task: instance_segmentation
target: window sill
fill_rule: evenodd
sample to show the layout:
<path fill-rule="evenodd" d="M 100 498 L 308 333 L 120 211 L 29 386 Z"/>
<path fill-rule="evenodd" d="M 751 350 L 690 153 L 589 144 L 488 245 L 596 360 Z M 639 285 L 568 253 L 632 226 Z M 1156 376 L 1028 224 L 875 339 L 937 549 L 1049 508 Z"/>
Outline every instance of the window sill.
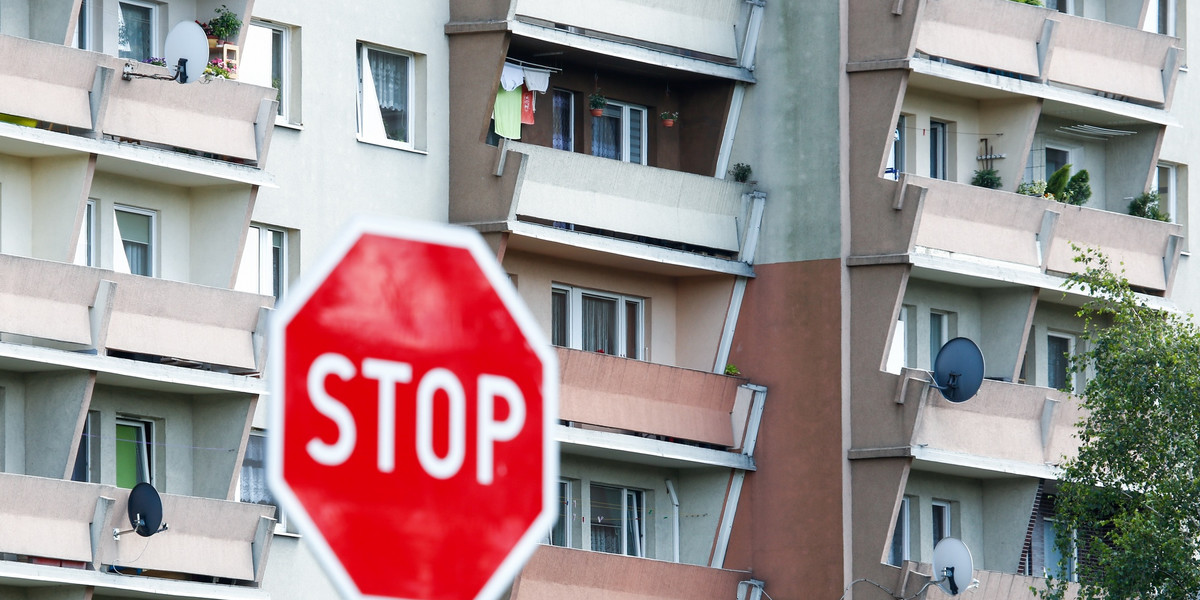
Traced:
<path fill-rule="evenodd" d="M 277 116 L 275 122 L 275 126 L 298 131 L 302 131 L 304 128 L 303 124 L 291 122 L 280 116 Z"/>
<path fill-rule="evenodd" d="M 364 138 L 360 133 L 355 138 L 361 143 L 388 148 L 421 155 L 428 155 L 427 151 L 417 149 L 407 145 L 398 144 L 394 142 L 368 139 Z"/>

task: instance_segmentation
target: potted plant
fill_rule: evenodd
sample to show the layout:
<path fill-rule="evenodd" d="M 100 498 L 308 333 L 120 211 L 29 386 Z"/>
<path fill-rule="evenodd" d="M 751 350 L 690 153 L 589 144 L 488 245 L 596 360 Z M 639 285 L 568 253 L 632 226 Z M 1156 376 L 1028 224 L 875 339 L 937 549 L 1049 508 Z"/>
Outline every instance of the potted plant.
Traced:
<path fill-rule="evenodd" d="M 597 117 L 602 116 L 607 103 L 607 98 L 597 91 L 588 96 L 588 102 L 589 108 L 593 116 Z"/>
<path fill-rule="evenodd" d="M 225 4 L 215 10 L 217 16 L 208 22 L 214 35 L 219 39 L 221 43 L 229 43 L 235 40 L 238 33 L 242 25 L 242 21 L 234 11 L 228 9 Z"/>
<path fill-rule="evenodd" d="M 676 121 L 679 117 L 679 113 L 676 111 L 664 111 L 659 115 L 662 122 L 665 127 L 673 127 Z"/>
<path fill-rule="evenodd" d="M 1002 185 L 1002 180 L 997 170 L 993 169 L 982 169 L 975 171 L 971 183 L 972 185 L 991 189 L 999 189 Z"/>
<path fill-rule="evenodd" d="M 1129 214 L 1134 216 L 1167 222 L 1170 222 L 1170 214 L 1161 209 L 1160 197 L 1158 192 L 1148 191 L 1131 200 L 1128 207 Z"/>
<path fill-rule="evenodd" d="M 214 34 L 212 26 L 207 22 L 203 22 L 196 20 L 195 22 L 200 25 L 208 40 L 209 48 L 212 49 L 216 47 L 218 42 L 218 37 Z"/>
<path fill-rule="evenodd" d="M 733 178 L 735 182 L 742 183 L 748 182 L 753 170 L 750 165 L 746 163 L 736 163 L 729 169 L 729 173 Z"/>
<path fill-rule="evenodd" d="M 226 63 L 222 58 L 214 58 L 207 63 L 203 72 L 204 76 L 208 79 L 237 79 L 237 68 L 232 64 Z"/>

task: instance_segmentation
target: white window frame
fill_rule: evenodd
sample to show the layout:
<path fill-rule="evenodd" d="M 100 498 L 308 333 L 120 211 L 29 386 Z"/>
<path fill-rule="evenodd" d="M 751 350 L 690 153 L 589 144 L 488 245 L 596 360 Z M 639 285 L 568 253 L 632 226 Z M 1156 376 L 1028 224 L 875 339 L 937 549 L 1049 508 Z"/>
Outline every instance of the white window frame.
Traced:
<path fill-rule="evenodd" d="M 99 472 L 101 460 L 99 456 L 100 446 L 98 432 L 100 425 L 100 412 L 89 410 L 86 416 L 74 465 L 78 466 L 80 460 L 83 460 L 83 479 L 77 477 L 73 466 L 71 480 L 95 483 L 100 483 L 100 476 Z"/>
<path fill-rule="evenodd" d="M 931 504 L 931 538 L 936 538 L 937 513 L 939 508 L 942 508 L 941 526 L 944 534 L 942 538 L 953 537 L 952 524 L 953 526 L 952 507 L 952 502 L 943 500 L 933 500 Z M 940 539 L 933 539 L 933 546 L 936 546 Z"/>
<path fill-rule="evenodd" d="M 1148 4 L 1148 8 L 1143 28 L 1144 31 L 1173 37 L 1177 35 L 1177 0 L 1151 0 Z M 1166 11 L 1165 27 L 1160 26 L 1163 20 L 1162 13 L 1164 7 Z"/>
<path fill-rule="evenodd" d="M 631 110 L 641 111 L 641 160 L 635 164 L 648 165 L 649 145 L 648 127 L 649 123 L 649 109 L 644 106 L 623 102 L 608 100 L 603 116 L 610 117 L 615 116 L 620 119 L 621 137 L 621 144 L 619 160 L 623 162 L 631 162 L 630 157 L 631 146 L 630 141 Z M 617 115 L 610 114 L 610 111 L 616 111 Z M 595 143 L 593 139 L 593 148 Z"/>
<path fill-rule="evenodd" d="M 1076 355 L 1076 349 L 1077 339 L 1075 335 L 1069 333 L 1058 331 L 1048 331 L 1046 336 L 1047 340 L 1047 349 L 1045 362 L 1047 387 L 1053 388 L 1051 362 L 1052 358 L 1049 341 L 1050 338 L 1057 338 L 1067 340 L 1067 360 Z M 1072 392 L 1076 388 L 1075 373 L 1068 368 L 1064 375 L 1064 383 L 1066 383 Z"/>
<path fill-rule="evenodd" d="M 929 131 L 930 157 L 930 178 L 945 180 L 949 178 L 948 170 L 949 162 L 949 135 L 950 123 L 931 118 Z"/>
<path fill-rule="evenodd" d="M 296 530 L 290 521 L 287 514 L 279 504 L 277 499 L 272 493 L 272 499 L 276 502 L 267 504 L 276 507 L 275 518 L 274 533 L 279 534 L 295 534 Z M 246 468 L 246 460 L 244 456 L 242 463 L 238 469 L 238 479 L 237 483 L 238 497 L 238 501 L 244 503 L 259 504 L 242 496 L 242 470 Z M 250 438 L 260 438 L 265 452 L 268 442 L 266 438 L 267 433 L 263 430 L 255 429 L 249 433 L 248 437 L 247 446 Z M 259 467 L 265 471 L 266 465 L 264 459 L 264 464 Z M 252 464 L 251 468 L 255 468 Z"/>
<path fill-rule="evenodd" d="M 237 280 L 234 290 L 282 298 L 286 293 L 288 282 L 289 248 L 287 230 L 262 224 L 254 223 L 249 226 Z M 275 280 L 274 248 L 273 239 L 274 234 L 279 234 L 282 240 L 280 262 L 278 266 L 279 280 Z M 258 266 L 257 273 L 249 273 L 253 266 L 249 261 L 255 258 Z"/>
<path fill-rule="evenodd" d="M 621 521 L 619 526 L 620 536 L 621 555 L 643 558 L 647 557 L 646 546 L 646 541 L 648 537 L 647 526 L 647 495 L 644 490 L 623 487 L 592 482 L 589 487 L 597 487 L 620 491 L 621 503 L 620 511 Z M 629 540 L 629 527 L 626 521 L 626 517 L 629 513 L 630 497 L 638 498 L 638 510 L 635 512 L 637 539 Z M 589 492 L 589 505 L 588 512 L 589 522 L 594 525 L 596 517 L 592 508 L 596 500 Z M 589 541 L 589 549 L 596 551 L 603 551 L 594 549 Z"/>
<path fill-rule="evenodd" d="M 905 172 L 906 160 L 906 116 L 902 114 L 898 116 L 897 124 L 894 130 L 892 143 L 889 150 L 888 162 L 885 171 L 885 178 L 896 180 L 900 178 L 901 173 Z"/>
<path fill-rule="evenodd" d="M 897 374 L 901 373 L 902 369 L 909 366 L 908 343 L 908 307 L 902 305 L 899 310 L 885 368 L 886 372 Z"/>
<path fill-rule="evenodd" d="M 124 212 L 146 216 L 150 217 L 150 236 L 148 252 L 150 263 L 150 277 L 159 277 L 158 240 L 158 211 L 125 205 L 114 205 L 113 226 L 113 246 L 114 270 L 120 270 L 116 267 L 122 264 L 126 265 L 126 270 L 120 272 L 132 272 L 132 268 L 128 264 L 124 249 L 124 239 L 121 235 L 116 216 L 116 212 Z"/>
<path fill-rule="evenodd" d="M 246 58 L 248 50 L 257 50 L 257 47 L 251 48 L 251 37 L 255 27 L 268 30 L 272 36 L 268 47 L 274 51 L 274 35 L 279 34 L 279 52 L 280 72 L 278 94 L 278 109 L 276 119 L 278 123 L 287 124 L 292 122 L 290 112 L 291 96 L 290 91 L 292 75 L 290 51 L 291 39 L 291 28 L 286 26 L 267 21 L 254 19 L 250 22 L 243 50 L 243 56 L 239 65 L 239 79 L 247 80 L 247 62 Z M 272 87 L 270 73 L 265 84 L 258 80 L 253 78 L 251 73 L 251 83 Z M 267 64 L 267 69 L 271 70 L 272 64 Z M 273 62 L 273 56 L 269 61 Z"/>
<path fill-rule="evenodd" d="M 889 547 L 888 563 L 897 566 L 901 566 L 903 562 L 911 559 L 911 540 L 910 517 L 911 504 L 909 496 L 903 496 L 901 501 L 891 541 Z M 898 538 L 900 546 L 900 556 L 896 556 L 895 551 Z"/>
<path fill-rule="evenodd" d="M 561 479 L 558 483 L 560 508 L 560 513 L 556 522 L 543 540 L 543 544 L 567 548 L 573 548 L 571 512 L 569 508 L 572 502 L 572 481 L 565 479 Z M 555 530 L 561 528 L 562 539 L 560 544 L 555 544 L 553 538 Z"/>
<path fill-rule="evenodd" d="M 576 104 L 575 93 L 570 90 L 559 88 L 553 88 L 551 96 L 551 109 L 554 110 L 553 103 L 554 97 L 561 93 L 568 99 L 567 117 L 569 121 L 567 125 L 570 136 L 568 147 L 561 150 L 574 152 L 575 148 L 575 116 Z M 553 113 L 551 117 L 553 120 Z"/>
<path fill-rule="evenodd" d="M 644 298 L 560 284 L 552 284 L 552 293 L 565 293 L 567 298 L 566 312 L 567 324 L 567 347 L 578 350 L 589 350 L 582 347 L 583 328 L 582 303 L 584 295 L 614 300 L 617 304 L 617 344 L 618 352 L 613 356 L 644 360 L 647 353 L 645 347 L 645 333 L 646 319 Z M 633 346 L 637 351 L 638 356 L 627 356 L 627 349 L 630 345 L 626 337 L 627 328 L 625 307 L 627 302 L 637 304 L 637 318 L 636 337 Z"/>
<path fill-rule="evenodd" d="M 153 421 L 129 417 L 118 416 L 116 420 L 116 426 L 126 425 L 138 428 L 141 432 L 141 443 L 142 452 L 137 456 L 146 474 L 148 483 L 157 487 L 154 468 L 155 462 L 154 442 L 155 438 L 155 425 Z"/>
<path fill-rule="evenodd" d="M 92 9 L 92 5 L 95 0 L 81 0 L 80 9 L 76 19 L 76 28 L 72 46 L 75 48 L 86 50 L 94 50 L 94 35 L 92 31 L 94 14 Z"/>
<path fill-rule="evenodd" d="M 96 245 L 98 238 L 96 227 L 96 208 L 97 204 L 94 199 L 87 199 L 85 206 L 85 213 L 80 228 L 73 264 L 92 267 L 97 265 L 97 259 Z"/>
<path fill-rule="evenodd" d="M 1050 169 L 1048 160 L 1046 154 L 1046 150 L 1053 150 L 1063 152 L 1067 155 L 1064 164 L 1070 164 L 1074 166 L 1078 166 L 1074 162 L 1078 159 L 1075 155 L 1077 149 L 1054 142 L 1046 142 L 1042 149 L 1043 156 L 1042 157 L 1043 179 L 1048 180 L 1055 170 Z"/>
<path fill-rule="evenodd" d="M 1057 520 L 1049 517 L 1043 517 L 1043 577 L 1049 577 L 1052 573 L 1051 569 L 1058 570 L 1058 564 L 1052 565 L 1048 563 L 1049 551 L 1052 547 L 1057 555 L 1058 550 L 1057 545 Z M 1078 564 L 1078 554 L 1077 531 L 1071 530 L 1071 536 L 1072 540 L 1070 556 L 1067 567 L 1067 581 L 1072 582 L 1078 582 L 1077 568 Z"/>
<path fill-rule="evenodd" d="M 155 3 L 142 0 L 117 0 L 117 12 L 116 19 L 118 28 L 117 39 L 116 56 L 120 57 L 120 37 L 119 30 L 121 18 L 121 5 L 126 4 L 143 7 L 149 9 L 150 33 L 150 56 L 155 57 L 161 56 L 160 34 L 159 27 L 159 12 L 160 6 Z M 136 60 L 142 60 L 149 57 L 143 57 Z"/>
<path fill-rule="evenodd" d="M 1177 191 L 1177 184 L 1178 178 L 1176 165 L 1160 162 L 1156 164 L 1151 190 L 1159 193 L 1160 208 L 1167 212 L 1172 223 L 1179 223 L 1177 213 L 1178 208 Z M 1166 175 L 1166 184 L 1162 181 L 1164 172 Z M 1165 194 L 1161 191 L 1166 188 Z"/>
<path fill-rule="evenodd" d="M 940 349 L 950 340 L 950 312 L 934 309 L 929 311 L 929 323 L 928 332 L 930 352 L 929 360 L 931 370 L 933 367 Z M 940 332 L 936 341 L 934 338 L 934 329 L 933 324 L 935 321 L 940 323 Z"/>
<path fill-rule="evenodd" d="M 414 54 L 370 43 L 358 41 L 358 104 L 357 108 L 358 124 L 357 139 L 362 142 L 405 150 L 414 150 L 414 145 L 416 62 Z M 404 58 L 407 62 L 407 70 L 406 127 L 407 139 L 402 141 L 389 139 L 383 126 L 381 113 L 377 125 L 372 125 L 367 116 L 370 107 L 366 103 L 368 89 L 374 91 L 374 81 L 370 74 L 369 51 L 381 52 Z M 377 98 L 375 98 L 373 115 L 379 111 Z"/>

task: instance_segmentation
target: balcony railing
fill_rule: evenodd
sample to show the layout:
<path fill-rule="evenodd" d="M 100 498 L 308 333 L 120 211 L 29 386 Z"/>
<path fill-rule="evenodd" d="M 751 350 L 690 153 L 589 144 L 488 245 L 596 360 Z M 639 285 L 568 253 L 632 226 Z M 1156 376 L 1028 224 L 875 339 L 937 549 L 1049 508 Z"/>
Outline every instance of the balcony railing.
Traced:
<path fill-rule="evenodd" d="M 727 600 L 738 597 L 738 583 L 752 578 L 749 573 L 631 557 L 541 545 L 513 584 L 513 600 L 559 600 L 564 597 L 579 598 L 621 597 L 630 598 L 697 600 Z M 581 577 L 581 573 L 595 576 Z"/>
<path fill-rule="evenodd" d="M 583 351 L 558 348 L 561 375 L 560 418 L 564 420 L 733 448 L 741 446 L 748 416 L 747 410 L 752 391 L 743 387 L 744 379 Z"/>
<path fill-rule="evenodd" d="M 204 153 L 236 162 L 260 163 L 264 160 L 275 113 L 276 90 L 229 80 L 198 81 L 184 85 L 176 82 L 139 78 L 126 81 L 120 77 L 127 60 L 102 54 L 16 37 L 0 35 L 0 56 L 7 57 L 0 66 L 0 89 L 22 91 L 0 95 L 0 113 L 30 121 L 30 125 L 93 138 L 110 138 L 125 142 L 153 144 L 179 151 Z M 135 62 L 137 72 L 167 75 L 167 69 Z"/>
<path fill-rule="evenodd" d="M 147 539 L 128 532 L 114 540 L 113 529 L 130 530 L 127 508 L 129 491 L 118 487 L 4 473 L 0 475 L 0 530 L 0 555 L 46 564 L 84 568 L 89 565 L 98 572 L 114 565 L 125 574 L 150 571 L 223 578 L 260 583 L 268 552 L 274 507 L 262 505 L 162 494 L 163 520 L 170 528 Z"/>
<path fill-rule="evenodd" d="M 228 367 L 241 371 L 261 371 L 261 344 L 255 341 L 263 311 L 274 303 L 269 297 L 61 263 L 0 254 L 0 332 L 56 342 L 73 349 L 126 352 Z"/>
<path fill-rule="evenodd" d="M 927 189 L 916 236 L 916 246 L 969 256 L 974 256 L 1057 273 L 1077 272 L 1072 245 L 1102 247 L 1114 264 L 1124 263 L 1125 275 L 1133 286 L 1149 290 L 1166 291 L 1179 256 L 1182 227 L 1177 225 L 1100 210 L 1064 204 L 1049 200 L 940 180 L 905 175 L 907 181 Z"/>
<path fill-rule="evenodd" d="M 746 240 L 752 205 L 745 184 L 687 173 L 644 166 L 510 141 L 506 147 L 524 155 L 510 214 L 516 217 L 566 223 L 669 243 L 684 244 L 737 256 Z"/>

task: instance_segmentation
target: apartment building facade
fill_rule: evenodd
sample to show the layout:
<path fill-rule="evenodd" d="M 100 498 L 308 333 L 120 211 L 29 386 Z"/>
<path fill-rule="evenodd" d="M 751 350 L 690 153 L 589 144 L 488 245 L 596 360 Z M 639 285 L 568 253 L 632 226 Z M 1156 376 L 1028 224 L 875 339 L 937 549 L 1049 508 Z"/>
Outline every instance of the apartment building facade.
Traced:
<path fill-rule="evenodd" d="M 263 326 L 274 304 L 354 213 L 450 222 L 478 229 L 555 345 L 561 367 L 561 519 L 511 587 L 510 597 L 786 598 L 886 594 L 862 578 L 909 597 L 927 580 L 932 549 L 940 537 L 960 537 L 972 551 L 981 593 L 1021 598 L 1051 568 L 1055 463 L 1072 448 L 1077 409 L 1061 356 L 1084 350 L 1074 308 L 1086 299 L 1060 290 L 1077 243 L 1107 250 L 1147 300 L 1169 309 L 1191 309 L 1198 277 L 1188 268 L 1188 196 L 1195 93 L 1187 78 L 1188 3 L 1175 0 L 1057 0 L 1042 8 L 1005 0 L 684 1 L 460 0 L 427 3 L 357 2 L 346 6 L 279 0 L 0 0 L 0 86 L 0 592 L 13 598 L 333 598 L 334 589 L 264 484 Z M 239 35 L 210 51 L 238 63 L 238 79 L 186 84 L 120 76 L 126 63 L 160 55 L 167 31 L 178 21 L 206 21 L 223 4 L 245 21 Z M 983 350 L 987 377 L 975 399 L 953 405 L 928 388 L 928 373 L 942 343 L 967 336 Z M 1092 196 L 1082 207 L 1016 193 L 1021 182 L 1043 180 L 1065 163 L 1089 171 Z M 167 531 L 148 538 L 126 533 L 128 487 L 147 480 L 162 493 Z M 1130 197 L 1157 190 L 1169 223 L 1125 215 Z M 975 171 L 994 167 L 1002 183 L 996 190 L 970 185 Z M 167 73 L 137 62 L 137 73 Z"/>

